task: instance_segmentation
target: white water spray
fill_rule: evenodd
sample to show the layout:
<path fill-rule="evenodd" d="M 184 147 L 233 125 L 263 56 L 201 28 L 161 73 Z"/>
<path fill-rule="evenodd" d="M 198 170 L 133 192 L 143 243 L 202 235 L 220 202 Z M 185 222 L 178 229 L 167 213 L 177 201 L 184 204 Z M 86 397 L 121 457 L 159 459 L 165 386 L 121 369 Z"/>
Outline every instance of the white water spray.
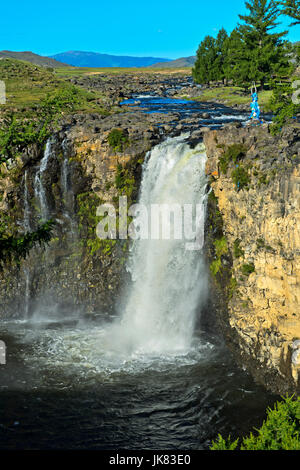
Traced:
<path fill-rule="evenodd" d="M 196 315 L 205 296 L 206 290 L 206 274 L 202 251 L 186 251 L 186 240 L 136 240 L 133 245 L 128 267 L 132 277 L 133 283 L 128 294 L 127 302 L 121 318 L 121 323 L 117 342 L 119 348 L 125 348 L 128 352 L 155 353 L 177 353 L 190 349 L 194 331 Z M 169 139 L 157 146 L 149 153 L 144 165 L 139 203 L 148 206 L 152 204 L 178 204 L 182 207 L 186 204 L 202 204 L 203 209 L 199 229 L 204 232 L 205 207 L 206 201 L 205 152 L 203 144 L 198 145 L 194 150 L 180 137 Z"/>
<path fill-rule="evenodd" d="M 40 167 L 36 173 L 34 185 L 35 194 L 38 200 L 40 205 L 41 215 L 43 220 L 47 220 L 49 216 L 48 203 L 47 204 L 46 190 L 43 179 L 44 179 L 44 174 L 47 170 L 49 158 L 51 157 L 52 153 L 52 146 L 51 139 L 48 139 L 45 149 L 44 155 L 40 163 Z"/>

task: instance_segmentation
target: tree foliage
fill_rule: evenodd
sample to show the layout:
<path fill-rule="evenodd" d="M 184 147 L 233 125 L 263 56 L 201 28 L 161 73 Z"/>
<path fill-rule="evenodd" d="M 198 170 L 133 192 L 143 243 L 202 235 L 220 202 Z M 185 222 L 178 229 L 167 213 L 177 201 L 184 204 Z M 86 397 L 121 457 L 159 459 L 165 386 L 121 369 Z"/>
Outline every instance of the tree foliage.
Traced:
<path fill-rule="evenodd" d="M 297 113 L 300 113 L 300 104 L 297 104 L 297 100 L 293 100 L 293 94 L 295 93 L 295 89 L 293 87 L 293 79 L 289 80 L 290 81 L 274 82 L 272 85 L 273 91 L 273 95 L 271 99 L 271 108 L 275 116 L 274 117 L 272 126 L 271 130 L 274 135 L 280 131 L 284 125 L 296 119 Z M 297 77 L 295 77 L 295 83 L 297 83 Z M 299 103 L 299 97 L 298 100 Z"/>
<path fill-rule="evenodd" d="M 268 408 L 267 413 L 267 417 L 262 426 L 253 433 L 246 437 L 239 443 L 240 439 L 232 440 L 231 435 L 226 440 L 219 434 L 217 441 L 213 442 L 210 450 L 300 450 L 300 396 L 296 399 L 287 397 L 281 401 L 276 403 L 273 409 Z"/>
<path fill-rule="evenodd" d="M 282 0 L 278 3 L 283 7 L 283 10 L 282 10 L 284 14 L 290 17 L 294 20 L 291 24 L 291 26 L 297 25 L 300 24 L 300 0 Z"/>
<path fill-rule="evenodd" d="M 232 79 L 235 85 L 242 86 L 247 90 L 254 81 L 264 87 L 266 82 L 272 77 L 278 77 L 287 76 L 292 68 L 289 59 L 289 55 L 292 51 L 291 46 L 284 38 L 288 31 L 276 32 L 272 31 L 279 25 L 278 18 L 280 12 L 278 3 L 274 0 L 246 0 L 247 14 L 239 16 L 242 21 L 232 32 L 229 37 L 223 27 L 219 32 L 216 39 L 210 36 L 205 37 L 199 46 L 197 53 L 197 59 L 193 71 L 194 80 L 201 84 L 208 84 L 213 81 L 221 81 L 225 83 Z"/>
<path fill-rule="evenodd" d="M 279 32 L 272 32 L 279 25 L 278 21 L 279 11 L 278 4 L 273 0 L 248 0 L 246 6 L 248 11 L 246 15 L 238 15 L 243 22 L 237 29 L 241 41 L 238 43 L 237 58 L 234 70 L 236 76 L 242 76 L 244 81 L 246 81 L 250 84 L 254 81 L 261 84 L 262 90 L 267 80 L 274 76 L 283 76 L 289 74 L 290 66 L 288 56 L 288 47 L 287 42 L 282 39 L 287 35 L 287 31 Z"/>
<path fill-rule="evenodd" d="M 47 222 L 39 226 L 35 231 L 26 233 L 20 236 L 10 235 L 6 234 L 3 227 L 0 224 L 0 270 L 6 265 L 13 262 L 18 264 L 22 259 L 26 258 L 30 250 L 36 245 L 44 246 L 46 244 L 50 241 L 54 222 L 52 221 L 47 221 Z"/>

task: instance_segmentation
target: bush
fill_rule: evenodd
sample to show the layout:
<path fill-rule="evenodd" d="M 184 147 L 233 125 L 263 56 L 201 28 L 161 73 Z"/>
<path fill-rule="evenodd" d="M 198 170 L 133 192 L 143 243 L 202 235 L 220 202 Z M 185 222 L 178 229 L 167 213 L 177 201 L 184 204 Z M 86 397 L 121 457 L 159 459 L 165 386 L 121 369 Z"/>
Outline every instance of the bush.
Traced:
<path fill-rule="evenodd" d="M 246 276 L 248 276 L 252 273 L 255 272 L 255 267 L 253 263 L 249 264 L 244 264 L 241 269 L 243 274 Z"/>
<path fill-rule="evenodd" d="M 218 239 L 214 241 L 214 243 L 216 258 L 211 264 L 210 266 L 210 270 L 213 276 L 215 277 L 222 269 L 222 256 L 227 254 L 228 252 L 228 244 L 225 236 L 224 236 L 220 239 Z"/>
<path fill-rule="evenodd" d="M 129 141 L 128 137 L 122 129 L 114 129 L 112 130 L 111 130 L 108 136 L 108 140 L 109 146 L 113 148 L 116 151 L 121 151 L 123 150 L 125 146 Z"/>
<path fill-rule="evenodd" d="M 213 442 L 210 450 L 300 450 L 300 396 L 296 400 L 292 397 L 285 397 L 282 402 L 277 402 L 273 409 L 268 408 L 267 413 L 267 417 L 260 429 L 255 430 L 256 434 L 251 433 L 249 437 L 245 437 L 239 446 L 239 439 L 232 441 L 231 437 L 224 439 L 220 434 L 217 441 Z"/>
<path fill-rule="evenodd" d="M 293 77 L 290 81 L 277 83 L 273 82 L 272 84 L 273 88 L 273 95 L 271 99 L 271 109 L 275 115 L 271 129 L 271 133 L 274 135 L 280 132 L 285 124 L 292 122 L 296 119 L 296 115 L 300 112 L 300 105 L 293 103 L 292 96 L 296 90 L 292 86 L 293 81 L 298 80 L 298 77 Z"/>
<path fill-rule="evenodd" d="M 217 240 L 216 239 L 214 243 L 216 254 L 216 255 L 219 259 L 222 255 L 224 255 L 228 253 L 228 245 L 225 237 L 224 235 L 221 239 Z"/>
<path fill-rule="evenodd" d="M 227 148 L 222 156 L 220 157 L 219 162 L 221 172 L 225 175 L 227 174 L 228 168 L 230 164 L 231 163 L 235 164 L 243 158 L 244 158 L 246 154 L 248 149 L 242 144 L 233 144 Z"/>
<path fill-rule="evenodd" d="M 251 180 L 247 170 L 242 165 L 238 165 L 232 172 L 231 176 L 237 190 L 239 190 L 247 188 L 250 183 Z"/>
<path fill-rule="evenodd" d="M 240 239 L 236 239 L 234 243 L 233 249 L 234 255 L 235 258 L 239 258 L 243 256 L 244 256 L 244 252 L 240 247 L 241 240 Z"/>

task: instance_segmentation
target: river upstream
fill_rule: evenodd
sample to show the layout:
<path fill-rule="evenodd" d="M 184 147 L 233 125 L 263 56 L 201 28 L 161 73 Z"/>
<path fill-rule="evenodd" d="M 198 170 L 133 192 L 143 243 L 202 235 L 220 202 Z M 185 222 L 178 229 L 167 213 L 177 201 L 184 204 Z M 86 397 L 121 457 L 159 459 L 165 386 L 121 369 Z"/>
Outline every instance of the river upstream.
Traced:
<path fill-rule="evenodd" d="M 68 318 L 62 316 L 54 302 L 46 311 L 42 309 L 27 313 L 25 318 L 1 322 L 1 338 L 7 346 L 7 365 L 0 365 L 0 449 L 137 449 L 178 450 L 207 449 L 218 434 L 239 436 L 249 432 L 253 426 L 258 426 L 265 416 L 266 407 L 273 404 L 276 398 L 254 383 L 247 373 L 236 366 L 219 333 L 211 326 L 208 332 L 198 320 L 208 295 L 207 286 L 207 270 L 201 250 L 189 251 L 182 240 L 163 241 L 137 240 L 133 244 L 128 262 L 132 282 L 116 317 L 88 321 L 77 312 L 71 312 Z M 144 164 L 139 200 L 142 204 L 157 203 L 201 204 L 200 222 L 203 232 L 206 206 L 205 150 L 202 143 L 191 149 L 188 143 L 188 121 L 183 135 L 170 138 L 152 149 Z M 196 102 L 149 96 L 137 96 L 125 103 L 146 111 L 180 113 L 180 120 L 187 120 L 193 114 L 210 113 L 205 117 L 199 117 L 199 125 L 217 128 L 225 123 L 233 121 L 244 123 L 249 115 L 220 105 L 204 105 Z"/>

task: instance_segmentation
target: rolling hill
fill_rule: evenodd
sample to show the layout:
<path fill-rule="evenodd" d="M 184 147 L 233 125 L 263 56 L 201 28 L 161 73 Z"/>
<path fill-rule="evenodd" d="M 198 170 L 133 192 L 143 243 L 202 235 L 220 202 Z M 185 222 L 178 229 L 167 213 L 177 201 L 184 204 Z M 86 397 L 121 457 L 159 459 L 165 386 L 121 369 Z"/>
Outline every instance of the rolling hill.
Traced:
<path fill-rule="evenodd" d="M 60 62 L 54 59 L 47 57 L 41 56 L 30 51 L 18 52 L 3 50 L 0 53 L 0 58 L 9 58 L 26 61 L 36 65 L 47 67 L 58 68 L 69 66 L 69 65 Z"/>
<path fill-rule="evenodd" d="M 76 51 L 68 51 L 51 56 L 51 58 L 70 65 L 78 67 L 146 67 L 159 62 L 165 63 L 170 61 L 169 59 L 149 57 L 116 56 L 114 55 L 104 54 L 92 52 Z"/>
<path fill-rule="evenodd" d="M 151 65 L 151 67 L 156 68 L 175 68 L 192 67 L 194 64 L 196 60 L 196 56 L 189 56 L 191 57 L 187 57 L 181 58 L 167 62 L 161 62 Z"/>

